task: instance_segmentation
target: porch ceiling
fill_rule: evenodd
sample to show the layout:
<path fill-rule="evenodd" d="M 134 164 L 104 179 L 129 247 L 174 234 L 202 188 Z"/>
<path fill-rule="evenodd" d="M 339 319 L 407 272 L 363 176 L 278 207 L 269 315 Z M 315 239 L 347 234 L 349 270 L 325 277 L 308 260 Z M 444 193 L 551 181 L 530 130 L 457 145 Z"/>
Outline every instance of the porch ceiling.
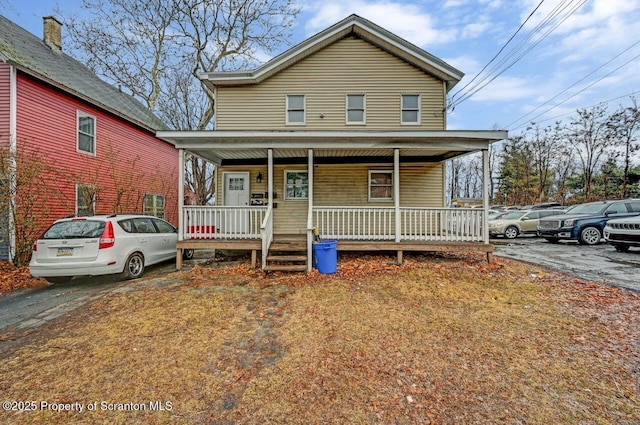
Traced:
<path fill-rule="evenodd" d="M 507 138 L 506 131 L 360 131 L 218 131 L 162 131 L 157 133 L 157 137 L 173 144 L 177 149 L 184 149 L 215 163 L 219 164 L 230 161 L 259 161 L 267 158 L 268 149 L 273 149 L 274 159 L 283 161 L 308 157 L 308 150 L 313 149 L 315 158 L 344 158 L 374 158 L 393 157 L 393 149 L 400 149 L 400 156 L 406 158 L 419 158 L 439 161 L 467 153 L 487 149 L 490 143 Z"/>

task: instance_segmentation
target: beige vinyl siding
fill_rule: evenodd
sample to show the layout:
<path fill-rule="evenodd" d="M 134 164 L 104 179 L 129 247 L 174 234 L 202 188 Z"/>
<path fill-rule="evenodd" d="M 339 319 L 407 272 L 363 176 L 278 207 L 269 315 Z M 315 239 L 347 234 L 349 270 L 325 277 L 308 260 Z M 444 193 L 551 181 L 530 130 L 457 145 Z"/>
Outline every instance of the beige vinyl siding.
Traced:
<path fill-rule="evenodd" d="M 306 233 L 308 213 L 308 199 L 285 199 L 285 171 L 306 170 L 309 168 L 305 165 L 279 165 L 274 167 L 274 190 L 277 194 L 277 198 L 274 199 L 274 203 L 277 203 L 277 207 L 274 211 L 274 234 L 301 234 Z"/>
<path fill-rule="evenodd" d="M 249 185 L 250 193 L 264 193 L 268 191 L 267 182 L 267 176 L 266 167 L 258 166 L 236 166 L 230 167 L 218 167 L 216 171 L 217 172 L 216 179 L 216 204 L 219 206 L 225 206 L 224 191 L 224 173 L 231 172 L 250 172 L 249 181 Z M 261 183 L 256 183 L 256 178 L 259 171 L 263 172 L 263 178 Z M 266 205 L 266 198 L 264 198 L 265 202 Z"/>
<path fill-rule="evenodd" d="M 220 130 L 307 130 L 354 129 L 345 123 L 346 103 L 346 94 L 366 94 L 366 125 L 359 128 L 370 130 L 393 129 L 421 129 L 444 130 L 444 83 L 390 54 L 360 39 L 351 37 L 333 44 L 293 66 L 258 84 L 236 87 L 218 87 L 216 93 L 216 128 Z M 306 126 L 286 126 L 285 119 L 286 94 L 306 94 Z M 421 127 L 400 125 L 401 104 L 401 94 L 421 94 Z"/>

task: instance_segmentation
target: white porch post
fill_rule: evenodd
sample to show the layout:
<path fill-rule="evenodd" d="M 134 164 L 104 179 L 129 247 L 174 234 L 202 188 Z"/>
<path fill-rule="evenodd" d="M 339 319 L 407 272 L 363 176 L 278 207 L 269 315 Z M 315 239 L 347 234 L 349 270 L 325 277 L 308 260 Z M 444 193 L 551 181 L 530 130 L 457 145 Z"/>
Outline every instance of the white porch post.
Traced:
<path fill-rule="evenodd" d="M 179 173 L 178 202 L 178 225 L 179 229 L 178 236 L 178 240 L 182 241 L 184 237 L 184 228 L 185 224 L 184 217 L 184 199 L 185 169 L 185 153 L 184 149 L 179 149 L 179 167 L 178 165 Z"/>
<path fill-rule="evenodd" d="M 8 246 L 9 252 L 9 261 L 13 263 L 15 259 L 16 249 L 16 229 L 14 216 L 15 218 L 17 178 L 17 71 L 14 66 L 10 66 L 10 88 L 9 111 L 9 206 L 9 212 L 7 234 L 9 242 Z"/>
<path fill-rule="evenodd" d="M 312 228 L 313 224 L 313 198 L 314 188 L 313 184 L 314 180 L 314 154 L 313 149 L 308 149 L 308 207 L 307 240 L 307 269 L 308 273 L 312 270 L 313 242 Z"/>
<path fill-rule="evenodd" d="M 483 215 L 482 222 L 483 240 L 485 244 L 489 244 L 488 214 L 489 204 L 489 177 L 490 179 L 489 170 L 489 166 L 488 149 L 482 149 L 483 171 Z"/>
<path fill-rule="evenodd" d="M 394 149 L 394 163 L 393 186 L 394 192 L 395 214 L 395 241 L 400 243 L 401 235 L 401 227 L 400 204 L 400 182 L 399 159 L 399 149 Z"/>
<path fill-rule="evenodd" d="M 268 149 L 268 198 L 269 206 L 273 209 L 273 195 L 274 187 L 273 180 L 274 176 L 273 157 L 273 149 Z"/>

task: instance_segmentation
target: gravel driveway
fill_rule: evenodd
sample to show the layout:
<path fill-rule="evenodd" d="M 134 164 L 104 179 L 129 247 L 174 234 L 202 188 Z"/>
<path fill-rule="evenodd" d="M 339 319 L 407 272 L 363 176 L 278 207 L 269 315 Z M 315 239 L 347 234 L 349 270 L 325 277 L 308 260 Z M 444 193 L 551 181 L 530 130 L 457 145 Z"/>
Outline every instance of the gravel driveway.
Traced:
<path fill-rule="evenodd" d="M 512 240 L 500 239 L 491 240 L 495 245 L 495 255 L 506 257 L 540 265 L 586 280 L 603 283 L 627 289 L 636 292 L 640 292 L 640 249 L 632 247 L 628 253 L 617 252 L 614 248 L 606 243 L 601 243 L 594 246 L 585 246 L 572 242 L 562 242 L 558 244 L 549 243 L 540 238 L 524 236 Z"/>

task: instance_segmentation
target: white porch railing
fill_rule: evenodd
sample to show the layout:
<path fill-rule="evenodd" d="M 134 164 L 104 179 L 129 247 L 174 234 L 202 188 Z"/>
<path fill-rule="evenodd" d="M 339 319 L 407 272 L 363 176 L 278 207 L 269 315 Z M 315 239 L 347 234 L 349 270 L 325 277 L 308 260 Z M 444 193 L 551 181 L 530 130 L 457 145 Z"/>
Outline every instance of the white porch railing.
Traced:
<path fill-rule="evenodd" d="M 400 207 L 400 241 L 455 242 L 483 242 L 482 224 L 483 209 L 437 208 L 414 208 Z M 318 228 L 322 237 L 326 239 L 351 240 L 395 240 L 395 209 L 391 207 L 313 207 L 314 227 Z"/>
<path fill-rule="evenodd" d="M 395 209 L 392 207 L 313 207 L 314 219 L 314 227 L 319 229 L 321 236 L 326 239 L 353 240 L 395 240 Z"/>
<path fill-rule="evenodd" d="M 483 209 L 445 208 L 411 208 L 401 207 L 401 232 L 400 239 L 404 241 L 435 241 L 458 242 L 483 242 L 482 222 Z"/>
<path fill-rule="evenodd" d="M 270 205 L 267 210 L 263 221 L 261 225 L 262 255 L 262 269 L 266 268 L 267 262 L 267 258 L 270 246 L 273 240 L 273 209 Z"/>
<path fill-rule="evenodd" d="M 183 239 L 258 239 L 262 238 L 261 227 L 267 211 L 267 206 L 234 207 L 230 206 L 184 206 L 183 211 L 183 222 L 180 227 Z"/>

